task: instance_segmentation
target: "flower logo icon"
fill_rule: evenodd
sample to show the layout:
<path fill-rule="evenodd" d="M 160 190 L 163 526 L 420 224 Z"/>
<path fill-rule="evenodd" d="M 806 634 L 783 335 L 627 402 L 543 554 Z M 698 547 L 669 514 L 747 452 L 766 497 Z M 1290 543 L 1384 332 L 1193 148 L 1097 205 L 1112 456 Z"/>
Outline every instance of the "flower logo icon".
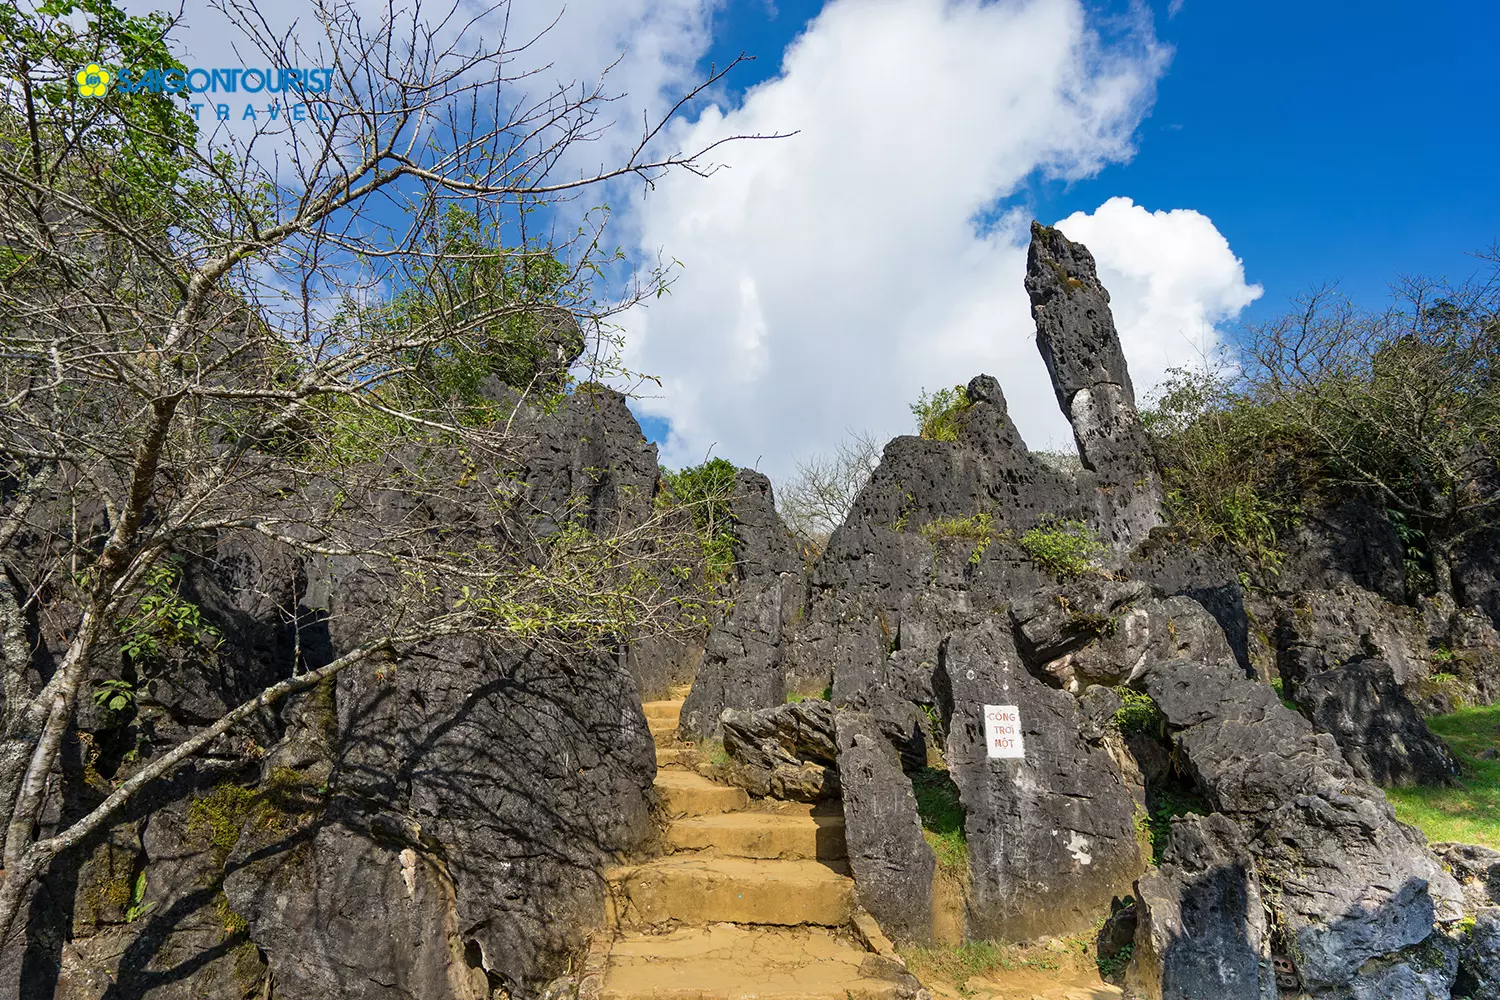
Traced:
<path fill-rule="evenodd" d="M 80 95 L 84 97 L 103 97 L 107 90 L 111 79 L 109 71 L 94 63 L 90 63 L 87 67 L 77 72 L 76 77 Z"/>

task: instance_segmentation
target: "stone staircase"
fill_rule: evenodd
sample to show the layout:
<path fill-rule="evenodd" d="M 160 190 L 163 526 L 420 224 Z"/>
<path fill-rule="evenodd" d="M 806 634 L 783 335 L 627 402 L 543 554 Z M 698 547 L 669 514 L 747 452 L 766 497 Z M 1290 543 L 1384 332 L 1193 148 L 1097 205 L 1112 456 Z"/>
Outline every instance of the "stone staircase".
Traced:
<path fill-rule="evenodd" d="M 668 820 L 661 858 L 609 871 L 609 926 L 603 948 L 596 943 L 592 991 L 597 1000 L 892 1000 L 912 995 L 914 983 L 872 919 L 859 909 L 845 859 L 842 816 L 837 806 L 752 802 L 744 790 L 712 780 L 696 772 L 697 750 L 676 740 L 681 699 L 645 703 L 646 717 L 657 746 L 659 803 Z"/>

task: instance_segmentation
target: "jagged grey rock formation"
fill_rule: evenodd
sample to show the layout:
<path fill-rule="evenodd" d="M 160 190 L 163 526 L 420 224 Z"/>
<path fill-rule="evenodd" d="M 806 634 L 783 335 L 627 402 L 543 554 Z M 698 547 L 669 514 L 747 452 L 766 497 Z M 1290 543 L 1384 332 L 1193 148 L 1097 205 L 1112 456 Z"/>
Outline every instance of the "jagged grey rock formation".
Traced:
<path fill-rule="evenodd" d="M 1462 915 L 1462 893 L 1453 879 L 1427 851 L 1421 834 L 1397 823 L 1382 793 L 1356 778 L 1329 735 L 1315 733 L 1307 720 L 1283 707 L 1269 686 L 1245 678 L 1232 661 L 1212 666 L 1181 660 L 1150 663 L 1141 682 L 1169 723 L 1176 744 L 1214 810 L 1234 819 L 1245 833 L 1264 884 L 1274 887 L 1273 906 L 1303 984 L 1316 995 L 1352 988 L 1365 964 L 1422 944 L 1433 932 L 1434 921 L 1454 921 Z"/>
<path fill-rule="evenodd" d="M 1455 994 L 1471 1000 L 1500 1000 L 1500 906 L 1479 908 L 1473 915 L 1473 924 L 1461 938 L 1459 957 L 1459 978 L 1455 984 Z"/>
<path fill-rule="evenodd" d="M 841 710 L 836 717 L 839 774 L 843 792 L 846 850 L 862 904 L 879 922 L 883 930 L 898 941 L 927 943 L 932 934 L 932 880 L 936 862 L 934 852 L 924 840 L 911 781 L 903 774 L 898 756 L 868 714 Z"/>
<path fill-rule="evenodd" d="M 1275 1000 L 1277 989 L 1271 960 L 1270 935 L 1254 861 L 1237 826 L 1222 814 L 1204 817 L 1188 816 L 1173 819 L 1170 840 L 1160 865 L 1137 881 L 1135 946 L 1125 979 L 1134 994 L 1155 1000 Z"/>
<path fill-rule="evenodd" d="M 948 766 L 965 811 L 970 881 L 968 931 L 973 937 L 1023 941 L 1093 926 L 1114 896 L 1124 895 L 1145 864 L 1136 836 L 1134 800 L 1102 741 L 1086 742 L 1078 705 L 1071 695 L 1048 687 L 1029 674 L 1004 623 L 991 618 L 951 634 L 944 643 L 941 660 Z M 986 705 L 1015 706 L 1020 714 L 1026 756 L 1020 759 L 990 758 L 987 753 L 984 713 Z M 1037 896 L 1036 886 L 1046 885 L 1045 898 Z"/>
<path fill-rule="evenodd" d="M 1109 307 L 1109 295 L 1099 281 L 1093 257 L 1083 245 L 1068 240 L 1060 231 L 1033 222 L 1025 282 L 1037 328 L 1037 344 L 1052 380 L 1058 404 L 1071 423 L 1086 476 L 1085 490 L 1100 498 L 1097 509 L 1100 532 L 1111 546 L 1122 552 L 1145 538 L 1151 529 L 1163 523 L 1161 487 L 1151 455 L 1150 446 L 1136 410 L 1134 392 Z"/>
<path fill-rule="evenodd" d="M 816 801 L 838 795 L 837 747 L 832 704 L 819 698 L 806 700 L 747 713 L 727 708 L 720 718 L 724 747 L 734 766 L 730 768 L 729 779 L 757 796 L 808 801 Z"/>
<path fill-rule="evenodd" d="M 1430 849 L 1450 870 L 1463 889 L 1466 904 L 1471 910 L 1487 906 L 1500 906 L 1500 852 L 1483 846 L 1449 842 L 1438 842 L 1430 845 Z"/>
<path fill-rule="evenodd" d="M 1441 739 L 1431 732 L 1385 662 L 1362 659 L 1314 675 L 1296 687 L 1296 701 L 1319 730 L 1332 734 L 1357 776 L 1366 781 L 1386 787 L 1422 784 L 1445 784 L 1459 777 L 1459 763 Z"/>
<path fill-rule="evenodd" d="M 1360 500 L 1347 500 L 1326 506 L 1310 505 L 1282 547 L 1286 553 L 1277 582 L 1281 590 L 1329 590 L 1354 587 L 1369 591 L 1393 603 L 1403 603 L 1407 597 L 1403 563 L 1405 550 L 1390 520 L 1380 508 Z"/>
<path fill-rule="evenodd" d="M 702 660 L 681 714 L 680 729 L 691 738 L 709 738 L 718 734 L 720 714 L 726 709 L 750 711 L 775 707 L 785 702 L 786 686 L 782 664 L 783 632 L 802 608 L 805 590 L 803 565 L 794 541 L 775 510 L 771 483 L 763 474 L 741 468 L 737 473 L 731 508 L 736 587 L 732 610 L 709 634 Z"/>

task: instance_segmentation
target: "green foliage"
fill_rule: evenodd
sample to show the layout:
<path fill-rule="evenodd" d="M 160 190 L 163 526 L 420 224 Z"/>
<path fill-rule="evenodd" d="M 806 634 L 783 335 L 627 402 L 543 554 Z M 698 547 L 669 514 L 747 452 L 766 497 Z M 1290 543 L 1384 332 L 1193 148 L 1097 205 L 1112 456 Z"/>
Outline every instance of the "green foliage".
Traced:
<path fill-rule="evenodd" d="M 1097 960 L 1097 965 L 1101 978 L 1110 983 L 1118 983 L 1122 981 L 1124 972 L 1133 956 L 1133 942 L 1128 942 L 1115 954 L 1108 957 L 1100 956 Z"/>
<path fill-rule="evenodd" d="M 1161 468 L 1167 511 L 1172 521 L 1198 540 L 1224 542 L 1261 575 L 1275 577 L 1283 560 L 1277 537 L 1296 523 L 1307 500 L 1314 495 L 1321 475 L 1311 444 L 1288 428 L 1277 407 L 1242 394 L 1223 374 L 1173 369 L 1142 418 Z"/>
<path fill-rule="evenodd" d="M 138 874 L 132 885 L 128 903 L 125 909 L 125 919 L 127 923 L 133 922 L 154 907 L 155 903 L 144 904 L 144 898 L 147 888 L 147 876 L 146 871 L 142 870 Z"/>
<path fill-rule="evenodd" d="M 1094 532 L 1082 521 L 1049 516 L 1021 536 L 1018 544 L 1031 560 L 1044 569 L 1060 577 L 1075 577 L 1097 571 L 1096 558 L 1104 551 L 1104 547 Z"/>
<path fill-rule="evenodd" d="M 958 790 L 948 771 L 940 768 L 927 767 L 912 775 L 912 783 L 924 837 L 934 850 L 940 869 L 962 878 L 967 873 L 968 851 L 965 829 L 965 811 L 960 800 Z"/>
<path fill-rule="evenodd" d="M 200 608 L 179 596 L 180 571 L 176 560 L 166 560 L 151 568 L 144 579 L 145 593 L 141 596 L 133 612 L 120 620 L 117 627 L 120 637 L 121 652 L 134 659 L 155 659 L 168 649 L 194 647 L 213 649 L 222 641 L 219 631 L 203 620 Z"/>
<path fill-rule="evenodd" d="M 728 581 L 735 565 L 733 525 L 731 505 L 736 483 L 736 468 L 725 459 L 716 458 L 699 465 L 675 471 L 662 470 L 662 489 L 657 502 L 665 507 L 689 511 L 702 545 L 703 556 L 710 582 L 716 584 Z"/>
<path fill-rule="evenodd" d="M 958 385 L 951 388 L 939 389 L 930 394 L 923 388 L 918 401 L 909 407 L 916 419 L 919 435 L 927 439 L 941 441 L 956 441 L 964 425 L 967 413 L 972 404 L 967 395 L 966 387 Z"/>
<path fill-rule="evenodd" d="M 1276 693 L 1284 707 L 1291 711 L 1300 713 L 1300 709 L 1296 702 L 1289 698 L 1284 693 L 1284 684 L 1282 678 L 1278 677 L 1271 680 L 1270 685 Z"/>
<path fill-rule="evenodd" d="M 130 681 L 119 679 L 107 679 L 97 683 L 92 695 L 95 705 L 110 712 L 118 713 L 126 711 L 135 703 L 135 687 Z"/>
<path fill-rule="evenodd" d="M 1124 734 L 1136 734 L 1156 739 L 1164 738 L 1166 730 L 1165 718 L 1148 694 L 1124 687 L 1116 687 L 1116 691 L 1123 703 L 1114 716 L 1115 726 Z"/>
<path fill-rule="evenodd" d="M 816 693 L 802 693 L 796 692 L 788 693 L 786 697 L 786 703 L 791 704 L 807 700 L 814 700 L 831 701 L 831 687 L 827 687 Z"/>
<path fill-rule="evenodd" d="M 1200 795 L 1186 787 L 1169 786 L 1151 789 L 1149 814 L 1140 820 L 1150 841 L 1153 864 L 1159 864 L 1170 839 L 1171 822 L 1174 817 L 1192 814 L 1205 815 L 1210 812 L 1208 804 Z"/>
<path fill-rule="evenodd" d="M 19 116 L 0 115 L 0 158 L 27 175 L 58 168 L 75 176 L 77 196 L 106 205 L 115 215 L 149 225 L 163 236 L 177 215 L 174 208 L 190 193 L 182 181 L 187 160 L 182 151 L 196 144 L 197 128 L 183 101 L 144 90 L 128 94 L 112 86 L 103 98 L 81 97 L 74 74 L 90 63 L 184 69 L 165 41 L 174 19 L 160 12 L 131 16 L 108 0 L 45 0 L 32 9 L 0 3 L 0 75 L 19 84 L 10 90 L 24 104 L 29 99 L 37 110 L 35 139 L 46 152 L 39 153 Z"/>
<path fill-rule="evenodd" d="M 933 545 L 950 540 L 963 540 L 972 542 L 974 546 L 968 559 L 969 565 L 978 566 L 987 548 L 996 537 L 992 515 L 988 513 L 978 513 L 972 516 L 963 518 L 940 517 L 927 522 L 919 529 L 919 533 Z"/>
<path fill-rule="evenodd" d="M 1465 707 L 1447 715 L 1429 717 L 1426 721 L 1429 727 L 1450 746 L 1462 767 L 1462 776 L 1454 786 L 1423 786 L 1387 789 L 1386 794 L 1401 821 L 1419 827 L 1431 841 L 1454 841 L 1476 844 L 1500 850 L 1500 758 L 1479 756 L 1484 752 L 1500 749 L 1500 705 Z"/>

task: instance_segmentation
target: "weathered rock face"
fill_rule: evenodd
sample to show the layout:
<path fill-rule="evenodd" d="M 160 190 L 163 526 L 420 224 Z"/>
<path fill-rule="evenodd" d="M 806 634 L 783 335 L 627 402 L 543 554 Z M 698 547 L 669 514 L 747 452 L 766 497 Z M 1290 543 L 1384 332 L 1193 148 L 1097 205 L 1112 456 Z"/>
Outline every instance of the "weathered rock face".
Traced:
<path fill-rule="evenodd" d="M 1461 913 L 1462 894 L 1451 876 L 1428 853 L 1419 833 L 1397 823 L 1382 793 L 1358 780 L 1328 735 L 1315 733 L 1307 721 L 1283 707 L 1269 686 L 1246 679 L 1232 661 L 1217 665 L 1170 661 L 1150 664 L 1142 683 L 1170 724 L 1176 743 L 1213 808 L 1235 820 L 1244 831 L 1302 982 L 1316 994 L 1352 988 L 1366 962 L 1398 956 L 1429 939 L 1435 920 L 1455 920 Z"/>
<path fill-rule="evenodd" d="M 1473 1000 L 1497 1000 L 1500 996 L 1500 907 L 1484 907 L 1473 913 L 1474 923 L 1462 940 L 1459 958 L 1459 976 L 1453 994 Z"/>
<path fill-rule="evenodd" d="M 419 824 L 424 836 L 441 845 L 454 886 L 458 933 L 477 948 L 485 969 L 510 989 L 549 978 L 603 916 L 602 864 L 609 853 L 630 851 L 651 836 L 650 790 L 655 774 L 654 748 L 632 679 L 612 656 L 574 657 L 563 663 L 538 654 L 515 656 L 473 641 L 454 641 L 419 663 L 388 670 L 347 671 L 339 676 L 337 699 L 340 739 L 339 779 L 330 787 L 338 794 L 390 804 Z"/>
<path fill-rule="evenodd" d="M 1365 781 L 1384 786 L 1448 783 L 1459 776 L 1459 762 L 1422 720 L 1416 708 L 1397 683 L 1387 663 L 1363 659 L 1312 676 L 1297 687 L 1296 699 L 1318 730 L 1332 734 L 1356 774 Z"/>
<path fill-rule="evenodd" d="M 1051 376 L 1059 407 L 1069 418 L 1087 478 L 1102 499 L 1098 509 L 1101 533 L 1109 544 L 1122 552 L 1144 539 L 1151 529 L 1163 523 L 1161 490 L 1148 441 L 1136 410 L 1134 392 L 1109 307 L 1109 295 L 1098 279 L 1094 259 L 1085 246 L 1069 241 L 1060 231 L 1033 223 L 1025 283 L 1037 328 L 1037 344 Z"/>
<path fill-rule="evenodd" d="M 736 582 L 734 604 L 726 619 L 709 633 L 703 657 L 681 715 L 680 729 L 692 738 L 709 738 L 718 734 L 720 714 L 726 709 L 750 711 L 775 707 L 785 702 L 786 686 L 781 659 L 783 631 L 801 611 L 805 593 L 803 565 L 795 543 L 776 512 L 769 479 L 758 473 L 743 468 L 737 472 L 735 493 L 731 501 Z"/>
<path fill-rule="evenodd" d="M 1500 906 L 1500 852 L 1482 846 L 1448 842 L 1430 844 L 1431 850 L 1450 870 L 1463 889 L 1466 905 L 1471 911 L 1488 906 Z"/>
<path fill-rule="evenodd" d="M 926 943 L 932 934 L 932 881 L 936 863 L 934 852 L 924 840 L 911 781 L 904 775 L 897 754 L 867 714 L 843 710 L 836 715 L 839 771 L 843 797 L 847 853 L 862 904 L 876 918 L 885 932 L 900 941 Z"/>
<path fill-rule="evenodd" d="M 833 710 L 829 701 L 811 699 L 748 713 L 727 709 L 721 717 L 724 748 L 734 764 L 729 779 L 757 796 L 808 801 L 816 801 L 838 795 L 837 749 Z"/>
<path fill-rule="evenodd" d="M 1102 742 L 1087 742 L 1082 735 L 1083 723 L 1074 697 L 1032 678 L 1015 649 L 1009 630 L 992 618 L 948 636 L 941 655 L 948 766 L 966 814 L 970 883 L 968 930 L 971 937 L 1024 940 L 1091 927 L 1115 895 L 1124 895 L 1145 866 L 1134 828 L 1134 800 Z M 988 757 L 983 714 L 985 705 L 1014 705 L 1019 711 L 1026 755 L 1019 760 Z"/>
<path fill-rule="evenodd" d="M 1238 826 L 1222 815 L 1179 817 L 1173 821 L 1171 837 L 1160 866 L 1141 878 L 1136 887 L 1137 925 L 1134 950 L 1125 981 L 1139 996 L 1153 1000 L 1273 1000 L 1278 995 L 1271 960 L 1270 937 L 1254 862 Z"/>
<path fill-rule="evenodd" d="M 1396 531 L 1384 511 L 1373 505 L 1357 500 L 1349 500 L 1327 507 L 1315 507 L 1305 512 L 1294 532 L 1283 545 L 1286 555 L 1278 582 L 1281 590 L 1325 590 L 1361 588 L 1398 605 L 1407 599 L 1403 563 L 1404 550 Z"/>
<path fill-rule="evenodd" d="M 223 889 L 229 906 L 247 922 L 250 935 L 269 956 L 277 990 L 290 996 L 341 997 L 359 1000 L 487 1000 L 491 989 L 479 955 L 465 956 L 451 879 L 431 843 L 423 844 L 420 828 L 406 816 L 336 806 L 313 824 L 287 837 L 259 838 L 253 849 L 243 850 Z"/>
<path fill-rule="evenodd" d="M 1277 619 L 1278 668 L 1288 696 L 1295 699 L 1298 685 L 1317 674 L 1363 658 L 1385 662 L 1397 684 L 1405 686 L 1427 676 L 1425 629 L 1415 609 L 1390 604 L 1368 591 L 1346 588 L 1337 591 L 1300 591 L 1283 604 Z"/>
<path fill-rule="evenodd" d="M 1453 568 L 1455 585 L 1464 603 L 1480 607 L 1495 624 L 1500 625 L 1500 529 L 1494 529 L 1477 535 L 1463 546 Z"/>

